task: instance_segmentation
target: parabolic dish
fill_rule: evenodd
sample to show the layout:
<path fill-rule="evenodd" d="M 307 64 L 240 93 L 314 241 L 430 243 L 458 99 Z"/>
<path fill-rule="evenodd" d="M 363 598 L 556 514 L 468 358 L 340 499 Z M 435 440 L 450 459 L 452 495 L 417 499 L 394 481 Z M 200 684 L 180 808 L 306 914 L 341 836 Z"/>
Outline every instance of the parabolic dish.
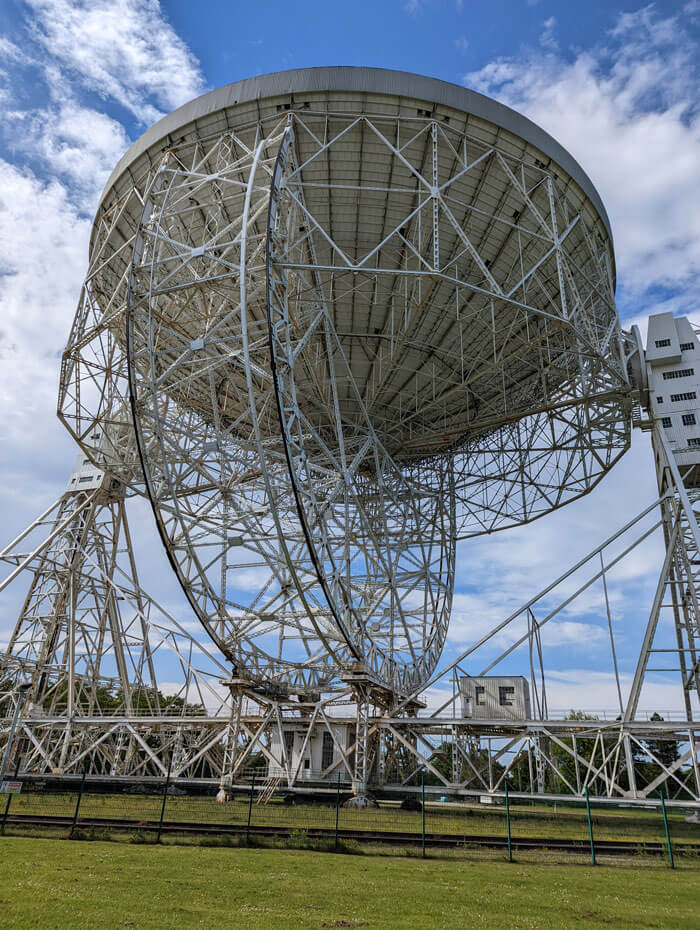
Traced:
<path fill-rule="evenodd" d="M 369 69 L 323 68 L 264 76 L 214 91 L 169 115 L 131 146 L 107 185 L 93 233 L 92 250 L 102 262 L 92 278 L 91 297 L 115 316 L 114 338 L 123 347 L 126 336 L 114 303 L 129 307 L 129 354 L 134 418 L 148 490 L 171 561 L 200 619 L 237 665 L 258 680 L 283 681 L 287 687 L 319 687 L 352 661 L 362 661 L 374 678 L 404 693 L 429 677 L 444 642 L 452 593 L 455 539 L 532 520 L 591 490 L 629 445 L 629 387 L 619 348 L 612 245 L 607 217 L 593 185 L 575 161 L 543 131 L 509 109 L 468 90 L 417 76 Z"/>

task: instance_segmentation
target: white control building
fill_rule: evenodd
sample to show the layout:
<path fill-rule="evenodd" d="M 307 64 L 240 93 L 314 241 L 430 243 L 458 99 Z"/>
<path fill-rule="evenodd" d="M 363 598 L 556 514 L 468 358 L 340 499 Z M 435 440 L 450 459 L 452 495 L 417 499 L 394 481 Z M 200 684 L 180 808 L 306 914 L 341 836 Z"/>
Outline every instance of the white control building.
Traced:
<path fill-rule="evenodd" d="M 345 775 L 345 768 L 341 763 L 344 752 L 354 743 L 354 725 L 332 723 L 329 728 L 319 725 L 310 729 L 301 720 L 299 724 L 285 723 L 282 733 L 284 748 L 280 742 L 280 733 L 276 727 L 271 733 L 270 754 L 277 759 L 286 759 L 298 781 L 329 781 L 335 783 L 340 772 L 342 780 Z M 267 778 L 282 778 L 285 774 L 285 768 L 268 760 Z"/>

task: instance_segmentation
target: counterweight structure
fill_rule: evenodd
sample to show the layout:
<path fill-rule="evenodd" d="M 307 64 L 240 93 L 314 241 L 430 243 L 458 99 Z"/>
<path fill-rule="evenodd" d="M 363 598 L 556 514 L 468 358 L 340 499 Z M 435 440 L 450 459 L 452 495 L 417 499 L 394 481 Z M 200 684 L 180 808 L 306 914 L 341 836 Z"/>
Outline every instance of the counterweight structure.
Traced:
<path fill-rule="evenodd" d="M 105 188 L 91 237 L 90 264 L 61 369 L 58 413 L 80 447 L 80 462 L 41 545 L 27 555 L 10 546 L 2 558 L 32 576 L 31 591 L 2 665 L 9 695 L 21 681 L 33 684 L 19 727 L 25 744 L 44 746 L 31 766 L 69 772 L 87 758 L 96 771 L 138 773 L 167 770 L 178 746 L 175 775 L 220 777 L 223 797 L 257 751 L 267 759 L 271 780 L 347 775 L 362 800 L 369 783 L 407 785 L 420 768 L 432 769 L 451 791 L 499 791 L 508 772 L 527 753 L 531 791 L 551 786 L 552 740 L 574 748 L 579 794 L 588 786 L 634 796 L 634 742 L 650 729 L 678 736 L 676 724 L 640 721 L 636 711 L 669 589 L 686 712 L 683 763 L 697 767 L 693 726 L 697 688 L 694 479 L 699 442 L 682 431 L 694 424 L 693 392 L 684 390 L 669 443 L 654 386 L 659 377 L 679 386 L 694 333 L 687 321 L 671 321 L 645 354 L 638 334 L 623 334 L 614 302 L 615 270 L 608 216 L 591 182 L 571 156 L 533 123 L 486 97 L 433 79 L 372 69 L 326 68 L 281 73 L 232 84 L 181 107 L 144 134 L 121 159 Z M 459 698 L 485 636 L 456 661 L 438 670 L 451 612 L 457 541 L 531 521 L 589 492 L 625 452 L 633 422 L 652 431 L 667 553 L 634 681 L 613 740 L 593 723 L 549 718 L 540 631 L 532 601 L 492 633 L 526 617 L 525 649 L 530 719 L 466 717 Z M 153 658 L 155 630 L 136 573 L 124 504 L 131 495 L 148 498 L 175 577 L 213 644 L 210 670 L 194 669 L 186 632 L 164 620 L 183 659 L 186 688 L 175 719 L 161 712 Z M 210 686 L 216 664 L 225 668 L 226 713 L 213 713 L 201 690 Z M 110 731 L 97 697 L 102 684 L 117 700 L 121 723 Z M 496 783 L 475 747 L 482 739 L 506 765 Z M 431 716 L 425 710 L 427 689 L 447 686 L 453 695 Z M 636 521 L 592 553 L 604 584 L 608 546 L 637 527 Z M 435 746 L 451 746 L 452 775 L 434 765 Z M 321 737 L 322 772 L 310 773 L 304 763 Z M 576 736 L 596 732 L 587 759 L 576 751 Z M 132 624 L 120 620 L 119 599 L 130 604 Z M 506 677 L 494 692 L 510 701 Z M 62 750 L 48 748 L 62 726 Z M 612 658 L 619 678 L 608 604 Z"/>

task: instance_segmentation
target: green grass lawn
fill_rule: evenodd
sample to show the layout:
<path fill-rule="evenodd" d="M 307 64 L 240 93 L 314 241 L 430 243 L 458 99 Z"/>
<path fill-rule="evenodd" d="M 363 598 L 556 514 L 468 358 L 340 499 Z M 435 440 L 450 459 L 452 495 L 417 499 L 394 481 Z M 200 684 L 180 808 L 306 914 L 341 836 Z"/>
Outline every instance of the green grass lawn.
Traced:
<path fill-rule="evenodd" d="M 299 928 L 364 927 L 368 930 L 454 928 L 513 930 L 520 928 L 658 928 L 668 930 L 697 926 L 700 891 L 700 864 L 695 860 L 683 861 L 675 872 L 646 862 L 629 861 L 596 867 L 524 861 L 514 863 L 478 858 L 455 860 L 376 856 L 351 856 L 295 850 L 235 849 L 169 845 L 153 846 L 11 837 L 0 839 L 0 928 L 17 928 L 156 928 L 225 927 L 240 930 L 293 930 Z"/>
<path fill-rule="evenodd" d="M 589 839 L 584 806 L 534 807 L 516 804 L 511 804 L 512 836 Z M 459 836 L 492 834 L 504 835 L 505 817 L 503 807 L 458 806 L 427 803 L 426 808 L 426 831 Z M 595 838 L 602 840 L 665 841 L 661 811 L 606 808 L 601 806 L 593 810 Z M 166 821 L 187 821 L 207 824 L 224 823 L 242 825 L 247 821 L 249 804 L 247 798 L 240 794 L 237 799 L 224 805 L 218 804 L 210 797 L 168 797 L 165 814 Z M 333 830 L 335 826 L 334 798 L 328 805 L 287 805 L 276 799 L 265 806 L 253 805 L 251 822 L 255 825 L 301 829 L 318 828 Z M 86 793 L 83 797 L 80 810 L 81 816 L 158 821 L 161 808 L 161 797 Z M 341 829 L 421 832 L 421 813 L 401 811 L 396 805 L 382 805 L 378 810 L 340 810 L 339 825 Z M 71 817 L 75 808 L 76 793 L 26 792 L 13 798 L 10 809 L 14 813 L 33 813 Z M 668 815 L 672 840 L 700 843 L 700 826 L 685 822 L 685 812 L 671 810 Z"/>

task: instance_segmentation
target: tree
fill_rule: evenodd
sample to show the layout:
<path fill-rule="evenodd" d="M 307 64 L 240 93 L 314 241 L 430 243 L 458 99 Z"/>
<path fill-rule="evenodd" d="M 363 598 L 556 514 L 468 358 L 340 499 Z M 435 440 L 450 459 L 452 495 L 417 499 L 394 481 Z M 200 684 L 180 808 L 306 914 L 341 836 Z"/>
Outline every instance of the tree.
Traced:
<path fill-rule="evenodd" d="M 8 676 L 2 676 L 0 679 L 0 718 L 8 717 L 12 715 L 14 710 L 14 702 L 12 698 L 12 694 L 14 685 L 13 679 Z"/>
<path fill-rule="evenodd" d="M 643 740 L 648 756 L 639 750 L 639 761 L 636 766 L 637 782 L 637 787 L 645 787 L 657 779 L 663 774 L 663 770 L 672 768 L 681 756 L 680 743 L 677 739 L 668 737 L 664 738 L 659 737 Z M 650 721 L 664 721 L 657 712 L 650 716 Z M 683 780 L 683 775 L 679 772 L 677 777 Z"/>
<path fill-rule="evenodd" d="M 137 715 L 199 716 L 206 715 L 206 708 L 201 704 L 188 704 L 180 696 L 166 696 L 160 690 L 149 688 L 142 688 L 131 693 L 131 704 L 132 712 Z M 76 687 L 73 705 L 77 712 L 94 712 L 112 714 L 124 711 L 126 706 L 124 695 L 121 689 L 113 690 L 103 685 L 98 685 L 93 689 L 79 681 Z M 43 709 L 48 713 L 61 714 L 66 712 L 68 704 L 68 679 L 62 679 L 49 689 L 42 702 Z M 0 700 L 3 693 L 0 689 Z"/>
<path fill-rule="evenodd" d="M 429 760 L 431 765 L 444 777 L 446 781 L 451 782 L 453 777 L 453 745 L 452 741 L 443 741 L 433 752 Z M 487 749 L 481 748 L 468 750 L 468 754 L 473 767 L 488 784 L 489 774 L 489 753 Z M 491 763 L 491 769 L 494 785 L 500 779 L 505 769 L 504 765 L 492 758 Z M 473 770 L 465 760 L 458 753 L 458 759 L 461 763 L 462 780 L 466 780 L 471 776 L 476 780 Z M 443 784 L 435 773 L 426 768 L 424 779 L 425 785 L 436 786 Z"/>

